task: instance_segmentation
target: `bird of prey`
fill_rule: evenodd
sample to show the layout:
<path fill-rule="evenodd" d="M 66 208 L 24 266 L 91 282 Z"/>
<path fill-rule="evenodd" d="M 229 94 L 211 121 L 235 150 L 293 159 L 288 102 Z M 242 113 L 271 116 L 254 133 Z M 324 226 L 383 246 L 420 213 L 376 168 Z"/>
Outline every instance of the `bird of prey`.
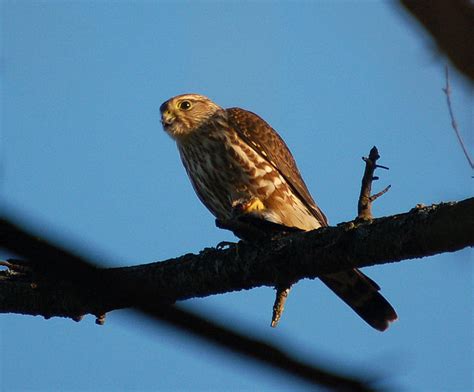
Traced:
<path fill-rule="evenodd" d="M 312 198 L 291 153 L 283 140 L 271 126 L 256 114 L 240 108 L 222 108 L 203 95 L 193 94 L 182 94 L 168 100 L 160 106 L 161 121 L 165 131 L 175 140 L 184 166 L 194 189 L 200 200 L 218 220 L 226 221 L 235 217 L 236 212 L 267 222 L 295 229 L 308 231 L 328 225 L 327 219 Z M 397 319 L 396 311 L 379 292 L 380 288 L 377 284 L 357 269 L 320 276 L 321 280 L 371 326 L 381 331 L 387 329 L 390 322 Z"/>

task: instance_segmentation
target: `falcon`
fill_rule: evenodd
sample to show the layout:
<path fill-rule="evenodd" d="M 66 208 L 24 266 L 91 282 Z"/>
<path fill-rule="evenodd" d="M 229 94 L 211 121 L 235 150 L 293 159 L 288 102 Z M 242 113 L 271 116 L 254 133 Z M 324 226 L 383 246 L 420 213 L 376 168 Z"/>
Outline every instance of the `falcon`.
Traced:
<path fill-rule="evenodd" d="M 239 108 L 222 108 L 205 96 L 196 94 L 183 94 L 169 99 L 160 106 L 162 127 L 176 142 L 182 161 L 197 196 L 219 221 L 230 221 L 238 215 L 249 216 L 256 220 L 289 228 L 307 231 L 327 226 L 328 221 L 311 196 L 292 155 L 285 143 L 273 128 L 255 113 Z M 364 320 L 375 329 L 383 331 L 398 317 L 395 310 L 379 292 L 380 288 L 377 284 L 357 269 L 320 276 L 321 281 L 345 302 Z"/>

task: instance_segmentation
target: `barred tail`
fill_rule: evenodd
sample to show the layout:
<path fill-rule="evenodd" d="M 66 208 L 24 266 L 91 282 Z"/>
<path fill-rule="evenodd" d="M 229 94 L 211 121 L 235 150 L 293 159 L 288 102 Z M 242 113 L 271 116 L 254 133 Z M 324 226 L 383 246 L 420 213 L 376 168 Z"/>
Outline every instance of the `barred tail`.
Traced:
<path fill-rule="evenodd" d="M 397 315 L 394 309 L 384 297 L 379 293 L 380 287 L 372 280 L 357 269 L 350 270 L 322 276 L 319 278 L 361 317 L 361 318 L 374 328 L 381 331 L 387 330 L 390 322 L 397 320 Z"/>

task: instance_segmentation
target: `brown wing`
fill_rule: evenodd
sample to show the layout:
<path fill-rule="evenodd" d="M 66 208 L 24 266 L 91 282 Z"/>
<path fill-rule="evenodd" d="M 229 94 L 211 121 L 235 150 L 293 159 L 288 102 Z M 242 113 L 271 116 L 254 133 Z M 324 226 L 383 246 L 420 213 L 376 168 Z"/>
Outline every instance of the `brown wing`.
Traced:
<path fill-rule="evenodd" d="M 323 226 L 327 225 L 327 220 L 312 198 L 303 180 L 292 155 L 285 143 L 272 127 L 254 113 L 237 108 L 226 109 L 229 122 L 243 140 L 272 165 L 285 179 L 294 191 Z M 397 315 L 394 309 L 378 291 L 380 289 L 377 284 L 357 269 L 353 269 L 319 277 L 320 279 L 369 324 L 373 327 L 381 331 L 385 330 L 391 321 L 397 320 Z"/>
<path fill-rule="evenodd" d="M 321 224 L 323 226 L 327 226 L 328 222 L 325 216 L 316 204 L 311 196 L 303 179 L 298 169 L 295 161 L 290 151 L 283 140 L 271 126 L 256 114 L 239 108 L 230 108 L 226 110 L 229 122 L 243 140 L 274 167 L 285 179 L 295 192 Z"/>

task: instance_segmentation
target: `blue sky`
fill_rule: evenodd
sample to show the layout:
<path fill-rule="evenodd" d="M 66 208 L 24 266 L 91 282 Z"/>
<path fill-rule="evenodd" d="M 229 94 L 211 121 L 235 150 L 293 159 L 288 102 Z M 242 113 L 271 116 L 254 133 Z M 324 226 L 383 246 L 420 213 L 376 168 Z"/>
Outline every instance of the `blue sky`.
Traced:
<path fill-rule="evenodd" d="M 130 265 L 166 259 L 232 239 L 232 234 L 215 228 L 213 218 L 194 195 L 171 139 L 164 133 L 159 122 L 159 105 L 172 96 L 190 91 L 207 95 L 223 107 L 239 106 L 258 113 L 279 131 L 290 147 L 313 196 L 333 224 L 354 218 L 363 164 L 360 158 L 376 144 L 389 171 L 380 173 L 377 190 L 391 183 L 393 189 L 374 204 L 374 215 L 381 216 L 407 211 L 416 205 L 463 199 L 472 195 L 472 175 L 452 131 L 443 94 L 445 57 L 433 51 L 434 46 L 393 3 L 372 1 L 356 2 L 240 1 L 32 2 L 2 1 L 0 207 L 48 238 L 56 239 L 108 265 Z M 472 254 L 471 250 L 363 270 L 381 285 L 383 292 L 397 310 L 400 319 L 384 334 L 371 329 L 318 281 L 303 280 L 293 290 L 279 328 L 269 328 L 274 290 L 265 288 L 188 301 L 185 305 L 252 335 L 265 338 L 304 358 L 337 366 L 341 370 L 361 370 L 385 376 L 385 385 L 411 391 L 466 391 L 472 389 L 473 347 L 473 280 Z M 128 310 L 109 313 L 105 326 L 97 327 L 92 316 L 78 323 L 67 320 L 14 315 L 0 315 L 0 389 L 9 391 L 216 390 L 305 390 L 309 388 L 163 327 L 151 326 Z M 463 79 L 452 70 L 453 106 L 470 151 L 474 151 L 472 93 Z"/>

